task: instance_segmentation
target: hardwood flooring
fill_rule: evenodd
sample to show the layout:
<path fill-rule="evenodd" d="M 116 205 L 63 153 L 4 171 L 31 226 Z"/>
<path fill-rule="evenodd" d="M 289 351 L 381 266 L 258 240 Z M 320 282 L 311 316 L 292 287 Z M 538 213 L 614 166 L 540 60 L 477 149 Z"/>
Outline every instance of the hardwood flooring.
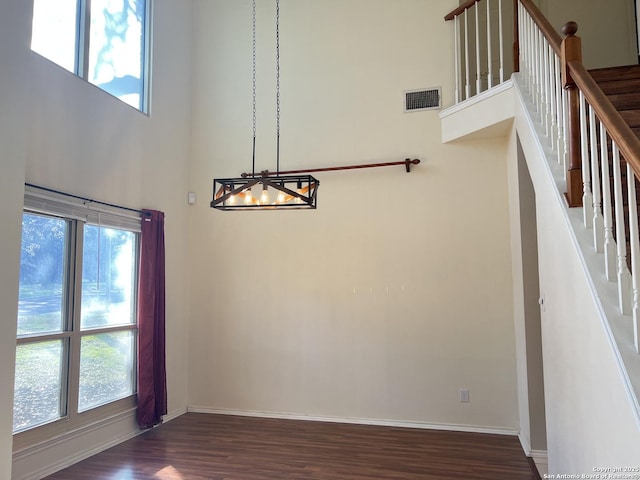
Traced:
<path fill-rule="evenodd" d="M 536 480 L 540 478 L 530 465 L 516 437 L 402 428 L 189 413 L 97 455 L 48 477 L 49 480 L 77 480 L 81 479 L 104 480 L 193 480 L 208 479 L 223 480 L 306 479 L 348 480 L 399 479 L 455 480 Z"/>

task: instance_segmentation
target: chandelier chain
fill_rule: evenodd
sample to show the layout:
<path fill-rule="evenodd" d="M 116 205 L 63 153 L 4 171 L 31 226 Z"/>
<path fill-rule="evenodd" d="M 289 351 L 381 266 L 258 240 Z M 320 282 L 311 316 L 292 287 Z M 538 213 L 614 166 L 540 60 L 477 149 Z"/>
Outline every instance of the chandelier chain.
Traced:
<path fill-rule="evenodd" d="M 253 141 L 252 164 L 252 173 L 255 174 L 256 139 L 256 68 L 257 70 L 256 61 L 256 0 L 253 0 L 252 5 L 252 113 Z"/>
<path fill-rule="evenodd" d="M 276 158 L 277 162 L 277 169 L 278 175 L 280 170 L 280 111 L 281 113 L 280 104 L 280 34 L 279 30 L 280 18 L 280 0 L 276 0 L 276 124 L 277 146 Z"/>
<path fill-rule="evenodd" d="M 277 128 L 277 133 L 280 134 L 280 42 L 279 25 L 280 9 L 279 4 L 279 0 L 276 0 L 276 100 Z"/>

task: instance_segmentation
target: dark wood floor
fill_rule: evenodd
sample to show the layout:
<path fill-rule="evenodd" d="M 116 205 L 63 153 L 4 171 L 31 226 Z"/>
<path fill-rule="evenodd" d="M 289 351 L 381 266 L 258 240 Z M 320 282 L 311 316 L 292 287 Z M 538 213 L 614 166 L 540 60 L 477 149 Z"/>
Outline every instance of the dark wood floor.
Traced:
<path fill-rule="evenodd" d="M 532 469 L 516 437 L 426 430 L 202 414 L 189 413 L 47 478 L 70 480 L 84 479 L 101 480 L 185 480 L 210 479 L 223 480 L 303 479 L 360 480 L 386 479 L 479 480 L 536 480 L 540 478 Z"/>

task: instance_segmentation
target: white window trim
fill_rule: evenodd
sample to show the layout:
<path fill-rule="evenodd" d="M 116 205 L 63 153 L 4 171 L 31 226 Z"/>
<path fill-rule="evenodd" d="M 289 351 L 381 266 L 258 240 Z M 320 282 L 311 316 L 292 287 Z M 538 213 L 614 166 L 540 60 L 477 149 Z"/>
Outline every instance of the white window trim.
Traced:
<path fill-rule="evenodd" d="M 140 212 L 45 189 L 30 185 L 25 185 L 24 212 L 57 216 L 90 224 L 127 230 L 138 234 L 141 230 L 141 216 Z M 136 408 L 136 395 L 135 390 L 133 395 L 81 412 L 67 412 L 66 416 L 48 423 L 22 431 L 13 434 L 13 451 L 18 452 L 37 445 L 44 445 L 70 433 L 79 431 Z M 137 323 L 116 327 L 117 331 L 132 330 L 137 331 Z M 91 334 L 113 331 L 113 327 L 90 329 Z M 80 300 L 80 286 L 78 282 L 74 285 L 76 302 Z M 72 337 L 81 335 L 81 331 L 71 331 L 64 334 Z M 72 391 L 79 385 L 69 385 L 70 395 L 78 395 Z M 135 377 L 137 369 L 137 359 L 134 358 L 133 368 Z M 76 241 L 77 235 L 71 230 L 72 243 Z M 79 356 L 79 349 L 75 348 L 75 355 Z M 17 344 L 23 343 L 18 337 Z M 82 261 L 76 258 L 76 262 Z"/>

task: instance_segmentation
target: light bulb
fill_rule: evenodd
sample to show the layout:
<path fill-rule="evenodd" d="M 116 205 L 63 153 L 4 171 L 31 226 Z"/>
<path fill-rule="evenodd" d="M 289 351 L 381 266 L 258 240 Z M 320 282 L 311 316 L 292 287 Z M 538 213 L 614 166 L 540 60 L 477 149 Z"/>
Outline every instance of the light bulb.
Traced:
<path fill-rule="evenodd" d="M 245 189 L 244 200 L 245 205 L 251 205 L 253 202 L 252 194 L 250 188 L 246 190 Z"/>
<path fill-rule="evenodd" d="M 284 204 L 285 202 L 285 193 L 279 190 L 277 198 L 277 203 L 280 204 Z"/>
<path fill-rule="evenodd" d="M 262 205 L 266 205 L 270 203 L 269 194 L 267 185 L 264 185 L 263 188 L 260 198 L 260 204 Z"/>
<path fill-rule="evenodd" d="M 234 205 L 235 203 L 235 195 L 230 195 L 228 199 L 228 202 L 230 205 Z M 229 192 L 232 192 L 234 190 L 234 186 L 232 185 L 230 185 L 229 190 Z"/>

